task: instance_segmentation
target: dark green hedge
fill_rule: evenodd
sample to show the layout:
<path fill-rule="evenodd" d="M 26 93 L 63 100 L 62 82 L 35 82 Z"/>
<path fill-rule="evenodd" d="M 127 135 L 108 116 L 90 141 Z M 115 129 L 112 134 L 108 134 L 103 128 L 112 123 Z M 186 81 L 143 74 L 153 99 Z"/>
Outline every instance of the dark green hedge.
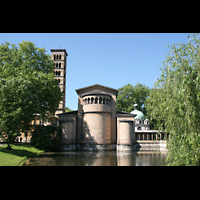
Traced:
<path fill-rule="evenodd" d="M 35 129 L 32 133 L 31 143 L 37 148 L 41 149 L 47 152 L 60 151 L 62 150 L 61 137 L 61 129 L 59 126 L 55 125 L 45 126 L 41 125 L 37 125 L 36 124 Z"/>

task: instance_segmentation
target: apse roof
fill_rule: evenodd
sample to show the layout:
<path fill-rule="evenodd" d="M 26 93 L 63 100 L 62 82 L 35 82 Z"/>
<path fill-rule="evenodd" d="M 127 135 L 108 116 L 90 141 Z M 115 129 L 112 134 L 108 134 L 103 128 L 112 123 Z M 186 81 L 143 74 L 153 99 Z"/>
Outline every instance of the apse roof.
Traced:
<path fill-rule="evenodd" d="M 96 84 L 89 86 L 78 89 L 76 89 L 76 91 L 79 95 L 82 91 L 87 90 L 89 90 L 95 88 L 101 88 L 105 89 L 110 90 L 117 94 L 118 92 L 118 90 L 105 86 L 99 84 Z"/>

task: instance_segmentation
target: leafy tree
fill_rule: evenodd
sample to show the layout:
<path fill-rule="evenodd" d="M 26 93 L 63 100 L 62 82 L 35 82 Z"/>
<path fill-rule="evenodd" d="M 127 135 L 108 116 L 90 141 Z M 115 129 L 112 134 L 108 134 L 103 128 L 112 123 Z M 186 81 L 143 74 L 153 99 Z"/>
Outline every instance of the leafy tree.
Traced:
<path fill-rule="evenodd" d="M 153 130 L 158 130 L 157 121 L 159 113 L 160 115 L 159 111 L 157 114 L 156 112 L 153 118 L 151 114 L 152 112 L 153 109 L 155 109 L 151 106 L 153 95 L 150 95 L 156 92 L 159 92 L 159 89 L 155 88 L 151 88 L 150 90 L 150 94 L 148 98 L 145 99 L 145 104 L 146 116 L 150 121 L 150 129 Z"/>
<path fill-rule="evenodd" d="M 46 113 L 54 114 L 61 99 L 62 95 L 58 85 L 58 81 L 54 79 L 54 75 L 53 71 L 54 67 L 54 63 L 51 59 L 50 55 L 46 54 L 44 48 L 37 48 L 32 42 L 24 41 L 16 46 L 6 42 L 0 46 L 0 90 L 0 132 L 2 136 L 8 144 L 8 148 L 12 148 L 10 145 L 15 138 L 30 127 L 30 123 L 34 118 L 34 114 L 37 113 L 41 114 L 41 118 L 44 119 Z"/>
<path fill-rule="evenodd" d="M 116 102 L 117 106 L 117 110 L 126 112 L 130 112 L 134 110 L 134 104 L 137 103 L 138 105 L 138 110 L 139 110 L 144 113 L 145 116 L 146 112 L 145 105 L 145 100 L 149 95 L 150 89 L 144 85 L 140 83 L 137 83 L 134 87 L 130 84 L 128 84 L 120 88 L 118 88 L 118 94 Z"/>
<path fill-rule="evenodd" d="M 70 112 L 75 111 L 70 109 L 71 108 L 65 107 L 65 112 Z"/>
<path fill-rule="evenodd" d="M 170 50 L 165 60 L 161 69 L 162 70 L 162 74 L 155 84 L 155 88 L 151 91 L 150 98 L 151 100 L 148 105 L 148 112 L 152 119 L 156 119 L 159 130 L 170 132 L 170 137 L 167 143 L 168 152 L 168 156 L 167 158 L 169 165 L 199 165 L 200 157 L 200 81 L 200 41 L 197 34 L 189 35 L 189 41 L 185 44 L 178 44 L 171 46 Z"/>

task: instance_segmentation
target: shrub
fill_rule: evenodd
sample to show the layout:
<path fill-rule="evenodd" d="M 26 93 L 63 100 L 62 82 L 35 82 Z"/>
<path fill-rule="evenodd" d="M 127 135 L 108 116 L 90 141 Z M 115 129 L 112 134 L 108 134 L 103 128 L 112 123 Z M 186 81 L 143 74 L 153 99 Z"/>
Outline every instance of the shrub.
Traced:
<path fill-rule="evenodd" d="M 59 126 L 55 125 L 45 126 L 41 125 L 37 125 L 36 124 L 35 129 L 32 133 L 31 143 L 37 148 L 41 149 L 47 152 L 57 151 L 61 151 L 62 150 L 61 137 L 61 129 Z"/>

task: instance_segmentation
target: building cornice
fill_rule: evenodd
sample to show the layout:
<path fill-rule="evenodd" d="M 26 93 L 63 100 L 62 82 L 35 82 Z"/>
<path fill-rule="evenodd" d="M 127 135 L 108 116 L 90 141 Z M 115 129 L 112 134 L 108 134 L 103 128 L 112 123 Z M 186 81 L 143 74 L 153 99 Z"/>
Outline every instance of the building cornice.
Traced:
<path fill-rule="evenodd" d="M 93 85 L 86 87 L 78 89 L 76 89 L 77 94 L 79 95 L 79 94 L 90 90 L 93 89 L 99 88 L 102 89 L 102 88 L 105 89 L 109 91 L 111 91 L 117 95 L 118 94 L 118 90 L 116 90 L 116 89 L 101 85 L 97 84 L 96 84 L 94 85 Z"/>
<path fill-rule="evenodd" d="M 82 97 L 95 95 L 94 96 L 102 95 L 112 97 L 110 94 L 100 93 L 84 93 L 84 94 L 80 96 Z"/>
<path fill-rule="evenodd" d="M 66 55 L 67 57 L 68 55 L 65 49 L 50 49 L 52 53 L 53 52 L 64 52 Z"/>

